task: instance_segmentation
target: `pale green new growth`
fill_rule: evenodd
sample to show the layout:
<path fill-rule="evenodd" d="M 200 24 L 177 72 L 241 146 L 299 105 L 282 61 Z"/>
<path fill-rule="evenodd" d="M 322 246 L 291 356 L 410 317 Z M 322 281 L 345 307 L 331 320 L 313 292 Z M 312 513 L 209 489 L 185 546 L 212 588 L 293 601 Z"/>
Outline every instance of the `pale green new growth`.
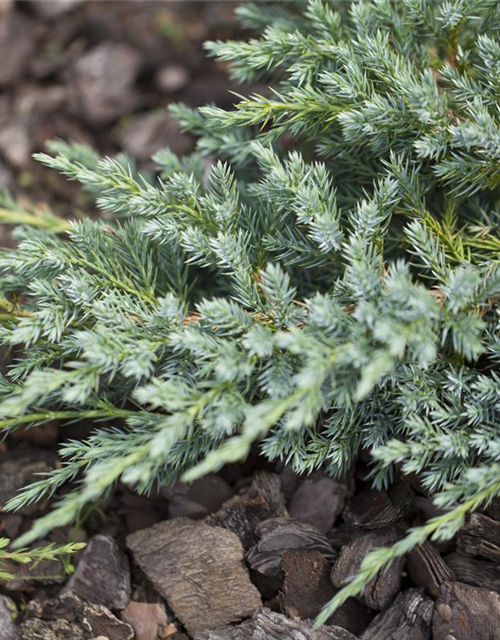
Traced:
<path fill-rule="evenodd" d="M 80 550 L 85 546 L 83 543 L 70 543 L 61 546 L 57 546 L 52 543 L 40 548 L 20 548 L 13 550 L 7 548 L 10 544 L 9 538 L 0 538 L 0 581 L 7 581 L 16 577 L 10 572 L 2 568 L 5 562 L 28 565 L 30 569 L 36 567 L 40 562 L 55 561 L 60 559 L 64 560 L 66 556 L 70 556 Z M 36 577 L 24 576 L 23 574 L 23 579 L 33 579 Z M 66 568 L 70 571 L 70 565 L 66 564 Z"/>
<path fill-rule="evenodd" d="M 3 343 L 27 346 L 1 385 L 0 425 L 4 430 L 57 418 L 106 420 L 87 440 L 66 443 L 60 451 L 64 466 L 24 490 L 9 505 L 13 509 L 57 492 L 62 485 L 78 477 L 79 481 L 18 543 L 25 544 L 74 519 L 84 504 L 98 500 L 119 481 L 145 492 L 180 475 L 189 480 L 246 456 L 256 441 L 268 460 L 284 460 L 302 474 L 321 467 L 339 477 L 355 464 L 360 449 L 371 450 L 373 481 L 378 487 L 389 485 L 397 472 L 415 473 L 446 514 L 415 530 L 389 550 L 379 550 L 367 557 L 359 574 L 320 616 L 321 621 L 347 597 L 357 594 L 380 568 L 428 537 L 452 538 L 468 512 L 500 494 L 500 333 L 498 307 L 500 292 L 500 4 L 495 0 L 381 0 L 312 2 L 248 6 L 239 11 L 246 25 L 263 33 L 250 41 L 209 43 L 209 53 L 232 63 L 232 74 L 239 82 L 265 78 L 274 88 L 265 94 L 239 98 L 235 110 L 173 108 L 183 127 L 198 135 L 197 153 L 182 159 L 165 150 L 155 155 L 159 178 L 137 175 L 124 158 L 102 159 L 86 148 L 56 143 L 39 160 L 85 185 L 109 221 L 87 220 L 68 226 L 47 213 L 36 222 L 6 202 L 1 218 L 20 221 L 18 248 L 1 254 Z"/>

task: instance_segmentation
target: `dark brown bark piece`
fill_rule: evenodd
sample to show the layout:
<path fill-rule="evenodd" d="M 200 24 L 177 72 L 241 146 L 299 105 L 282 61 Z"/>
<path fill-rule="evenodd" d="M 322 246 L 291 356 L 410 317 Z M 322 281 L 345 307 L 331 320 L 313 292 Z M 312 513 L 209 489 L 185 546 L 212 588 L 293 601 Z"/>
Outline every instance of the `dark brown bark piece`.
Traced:
<path fill-rule="evenodd" d="M 57 457 L 52 452 L 33 449 L 16 452 L 9 452 L 0 456 L 0 512 L 2 512 L 7 502 L 17 495 L 18 491 L 33 482 L 39 479 L 38 474 L 47 473 L 53 471 L 57 464 Z M 44 500 L 40 502 L 28 505 L 17 511 L 26 515 L 32 515 L 43 509 L 46 503 Z"/>
<path fill-rule="evenodd" d="M 485 515 L 495 520 L 500 521 L 500 498 L 494 498 L 492 501 L 484 510 Z"/>
<path fill-rule="evenodd" d="M 182 482 L 176 482 L 173 486 L 163 487 L 159 493 L 169 501 L 168 513 L 170 518 L 181 517 L 202 518 L 220 509 L 225 502 L 233 497 L 234 493 L 229 484 L 223 479 L 216 475 L 207 475 L 189 484 Z"/>
<path fill-rule="evenodd" d="M 285 465 L 280 472 L 281 489 L 282 493 L 287 501 L 290 501 L 300 485 L 301 481 L 301 476 L 294 471 L 292 465 Z"/>
<path fill-rule="evenodd" d="M 433 609 L 434 605 L 431 599 L 424 595 L 421 589 L 410 589 L 399 594 L 389 608 L 375 617 L 373 621 L 361 636 L 361 640 L 430 640 Z"/>
<path fill-rule="evenodd" d="M 331 565 L 325 557 L 317 551 L 298 551 L 287 554 L 283 557 L 284 584 L 283 588 L 277 598 L 282 612 L 291 618 L 314 619 L 325 605 L 331 600 L 338 591 L 332 584 L 330 578 Z M 332 616 L 326 623 L 339 626 L 354 634 L 360 634 L 366 627 L 374 615 L 365 605 L 353 599 L 349 599 Z"/>
<path fill-rule="evenodd" d="M 247 569 L 243 563 L 243 549 L 240 541 L 234 533 L 225 529 L 186 519 L 176 519 L 159 523 L 148 529 L 142 530 L 128 536 L 127 544 L 136 562 L 160 594 L 165 598 L 175 614 L 191 634 L 208 629 L 214 629 L 249 616 L 261 606 L 260 594 L 250 581 Z"/>
<path fill-rule="evenodd" d="M 357 526 L 368 529 L 379 529 L 388 527 L 400 521 L 410 507 L 413 501 L 414 493 L 409 483 L 401 482 L 392 486 L 387 492 L 369 488 L 362 491 L 351 500 L 344 516 L 348 521 Z"/>
<path fill-rule="evenodd" d="M 474 556 L 481 556 L 495 562 L 500 562 L 500 522 L 497 521 L 485 515 L 477 513 L 473 513 L 467 519 L 458 537 L 458 549 L 462 552 Z"/>
<path fill-rule="evenodd" d="M 204 521 L 207 524 L 225 528 L 235 533 L 240 539 L 245 549 L 250 549 L 259 539 L 258 528 L 261 522 L 270 518 L 283 517 L 288 515 L 281 491 L 280 476 L 265 472 L 260 472 L 255 474 L 251 484 L 238 495 L 229 500 L 214 514 L 207 517 Z"/>
<path fill-rule="evenodd" d="M 125 609 L 130 599 L 131 591 L 129 562 L 127 557 L 120 549 L 112 537 L 103 535 L 95 535 L 85 549 L 74 573 L 63 590 L 62 595 L 70 594 L 72 593 L 85 600 L 97 604 L 101 604 L 111 609 Z"/>
<path fill-rule="evenodd" d="M 456 553 L 452 553 L 445 558 L 445 562 L 454 574 L 457 581 L 467 584 L 495 591 L 500 592 L 500 566 L 484 560 L 478 560 L 469 556 Z"/>
<path fill-rule="evenodd" d="M 262 574 L 279 580 L 283 580 L 282 561 L 284 555 L 295 550 L 316 550 L 326 557 L 328 561 L 333 562 L 337 556 L 326 537 L 313 526 L 287 518 L 273 518 L 262 523 L 259 529 L 261 536 L 259 541 L 247 554 L 246 558 L 251 568 Z"/>
<path fill-rule="evenodd" d="M 278 597 L 278 602 L 283 613 L 290 617 L 304 619 L 315 618 L 322 608 L 335 594 L 335 590 L 330 580 L 331 565 L 325 557 L 317 551 L 298 551 L 290 553 L 286 553 L 283 558 L 284 585 Z"/>
<path fill-rule="evenodd" d="M 343 547 L 331 573 L 331 580 L 336 587 L 343 588 L 358 571 L 364 558 L 372 551 L 378 548 L 392 545 L 400 538 L 394 528 L 380 531 L 373 531 L 356 538 L 349 544 Z M 360 595 L 359 599 L 375 610 L 381 610 L 388 606 L 400 588 L 402 569 L 405 561 L 405 557 L 399 557 L 384 571 L 379 572 L 378 576 L 371 580 Z"/>
<path fill-rule="evenodd" d="M 325 534 L 332 528 L 337 517 L 343 509 L 348 490 L 346 485 L 323 474 L 316 473 L 302 481 L 291 500 L 289 508 L 290 516 L 295 519 L 312 525 Z"/>
<path fill-rule="evenodd" d="M 133 629 L 127 624 L 119 620 L 104 606 L 87 603 L 74 596 L 66 597 L 43 601 L 34 600 L 29 603 L 26 609 L 24 619 L 19 629 L 19 640 L 89 640 L 101 636 L 105 637 L 111 640 L 133 640 L 134 636 Z"/>
<path fill-rule="evenodd" d="M 360 529 L 349 523 L 343 522 L 333 528 L 328 532 L 327 537 L 333 548 L 339 551 L 344 546 L 350 543 L 355 536 L 360 534 Z"/>
<path fill-rule="evenodd" d="M 252 619 L 243 623 L 237 627 L 227 628 L 195 634 L 194 640 L 357 640 L 356 636 L 337 626 L 325 626 L 318 630 L 313 630 L 311 622 L 292 620 L 281 614 L 273 612 L 267 609 L 263 609 L 254 614 Z"/>
<path fill-rule="evenodd" d="M 450 567 L 446 564 L 437 550 L 430 542 L 425 542 L 412 549 L 408 555 L 407 569 L 412 581 L 418 586 L 425 587 L 428 594 L 436 598 L 438 597 L 441 584 L 455 580 L 454 574 Z"/>
<path fill-rule="evenodd" d="M 456 640 L 500 640 L 500 597 L 498 593 L 457 582 L 450 582 L 441 586 L 439 598 L 436 602 L 433 618 L 433 640 L 448 640 L 451 636 Z"/>

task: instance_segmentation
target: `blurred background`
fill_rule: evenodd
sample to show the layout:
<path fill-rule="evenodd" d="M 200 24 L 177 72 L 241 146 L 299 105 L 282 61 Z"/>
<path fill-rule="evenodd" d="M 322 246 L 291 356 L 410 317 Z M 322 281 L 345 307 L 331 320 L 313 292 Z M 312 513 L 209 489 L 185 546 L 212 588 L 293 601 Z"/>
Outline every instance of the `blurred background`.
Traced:
<path fill-rule="evenodd" d="M 77 186 L 42 167 L 31 159 L 32 152 L 42 150 L 47 139 L 58 138 L 90 144 L 105 155 L 125 151 L 142 163 L 146 163 L 155 151 L 167 145 L 180 155 L 192 149 L 193 141 L 189 135 L 180 132 L 176 122 L 167 112 L 167 103 L 182 101 L 193 107 L 208 103 L 230 106 L 234 99 L 228 92 L 230 83 L 222 65 L 208 59 L 202 47 L 206 39 L 237 37 L 241 34 L 234 17 L 235 1 L 141 0 L 0 0 L 0 188 L 7 188 L 19 196 L 46 203 L 64 215 L 70 205 L 74 210 L 86 205 Z"/>

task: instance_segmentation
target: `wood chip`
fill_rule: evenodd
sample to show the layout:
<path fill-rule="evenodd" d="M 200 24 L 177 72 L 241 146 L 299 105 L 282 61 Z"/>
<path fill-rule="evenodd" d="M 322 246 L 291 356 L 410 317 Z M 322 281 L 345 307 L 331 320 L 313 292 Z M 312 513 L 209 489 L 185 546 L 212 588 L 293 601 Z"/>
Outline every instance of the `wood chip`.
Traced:
<path fill-rule="evenodd" d="M 169 506 L 168 510 L 169 518 L 182 517 L 202 518 L 217 511 L 225 502 L 233 497 L 234 493 L 229 484 L 219 476 L 215 475 L 207 475 L 189 484 L 179 481 L 171 486 L 165 486 L 160 489 L 160 495 L 169 501 Z"/>
<path fill-rule="evenodd" d="M 483 588 L 500 592 L 500 566 L 491 562 L 472 558 L 469 556 L 456 553 L 452 553 L 445 558 L 445 562 L 454 574 L 457 580 L 464 583 Z"/>
<path fill-rule="evenodd" d="M 104 606 L 85 602 L 74 595 L 48 600 L 32 600 L 27 606 L 24 613 L 23 620 L 19 628 L 19 640 L 88 640 L 89 638 L 104 637 L 110 640 L 134 640 L 134 633 L 131 626 L 119 620 Z"/>
<path fill-rule="evenodd" d="M 422 590 L 410 589 L 399 594 L 389 608 L 377 616 L 362 635 L 360 640 L 431 640 L 431 627 L 433 610 L 434 606 L 432 600 L 424 595 Z"/>
<path fill-rule="evenodd" d="M 317 551 L 298 551 L 290 553 L 286 553 L 283 558 L 284 583 L 283 588 L 278 597 L 278 602 L 283 613 L 290 617 L 304 619 L 315 618 L 322 608 L 335 594 L 335 590 L 330 580 L 331 565 L 325 557 Z"/>
<path fill-rule="evenodd" d="M 424 542 L 424 544 L 416 546 L 408 555 L 407 571 L 415 585 L 425 587 L 428 594 L 436 598 L 438 597 L 441 584 L 454 580 L 455 576 L 449 565 L 446 564 L 437 550 L 430 542 Z"/>
<path fill-rule="evenodd" d="M 450 582 L 441 586 L 439 598 L 436 602 L 433 619 L 433 640 L 450 640 L 450 636 L 456 640 L 500 640 L 500 597 L 498 593 L 457 582 Z"/>
<path fill-rule="evenodd" d="M 262 574 L 279 580 L 283 580 L 282 559 L 286 553 L 296 550 L 316 550 L 325 556 L 332 563 L 338 556 L 325 536 L 313 526 L 287 518 L 274 518 L 263 522 L 259 528 L 260 540 L 247 554 L 247 561 L 252 568 Z"/>
<path fill-rule="evenodd" d="M 409 509 L 413 501 L 414 493 L 409 483 L 401 482 L 392 486 L 387 492 L 369 488 L 362 491 L 351 500 L 344 516 L 346 520 L 357 526 L 368 529 L 379 529 L 388 527 L 400 521 Z"/>
<path fill-rule="evenodd" d="M 467 520 L 458 536 L 457 549 L 463 553 L 475 556 L 480 556 L 496 562 L 500 562 L 500 523 L 493 519 L 485 515 L 477 513 L 472 513 Z"/>
<path fill-rule="evenodd" d="M 186 519 L 180 518 L 159 523 L 148 529 L 142 530 L 128 536 L 127 545 L 132 552 L 134 559 L 156 589 L 167 601 L 169 605 L 190 634 L 208 629 L 215 629 L 232 622 L 236 622 L 250 615 L 261 606 L 261 599 L 258 591 L 250 581 L 247 569 L 243 563 L 243 549 L 240 541 L 234 533 L 225 529 Z"/>
<path fill-rule="evenodd" d="M 312 525 L 326 534 L 332 527 L 338 515 L 342 512 L 348 491 L 347 485 L 318 472 L 303 480 L 293 497 L 289 505 L 290 516 L 295 519 Z"/>
<path fill-rule="evenodd" d="M 494 498 L 488 506 L 484 510 L 485 515 L 495 520 L 500 521 L 500 498 Z"/>
<path fill-rule="evenodd" d="M 374 531 L 358 537 L 342 548 L 340 555 L 333 568 L 331 578 L 334 585 L 340 588 L 345 586 L 358 571 L 364 558 L 375 549 L 392 545 L 400 538 L 394 528 L 380 531 Z M 400 588 L 402 570 L 405 560 L 404 556 L 395 560 L 385 571 L 381 571 L 378 575 L 368 583 L 359 598 L 370 607 L 376 610 L 381 610 L 388 606 Z"/>
<path fill-rule="evenodd" d="M 61 595 L 73 594 L 86 601 L 103 605 L 111 609 L 124 609 L 130 601 L 131 589 L 129 560 L 111 536 L 103 535 L 95 535 L 86 547 L 77 565 L 76 571 L 71 577 L 62 591 Z"/>
<path fill-rule="evenodd" d="M 315 618 L 321 610 L 334 596 L 338 591 L 332 584 L 330 580 L 331 565 L 325 557 L 317 551 L 297 551 L 285 554 L 283 561 L 283 568 L 285 576 L 283 588 L 278 597 L 278 601 L 281 611 L 289 617 L 306 620 Z M 362 632 L 367 626 L 373 617 L 371 610 L 359 601 L 350 598 L 331 617 L 326 623 L 339 626 L 356 635 Z"/>
<path fill-rule="evenodd" d="M 226 528 L 238 535 L 245 549 L 252 547 L 259 539 L 258 529 L 261 522 L 270 518 L 287 516 L 288 514 L 281 491 L 281 483 L 278 475 L 265 472 L 255 473 L 251 484 L 238 495 L 225 502 L 223 506 L 214 514 L 207 517 L 204 521 L 207 524 Z"/>
<path fill-rule="evenodd" d="M 318 630 L 313 630 L 311 622 L 307 622 L 289 619 L 283 615 L 263 608 L 253 616 L 251 620 L 245 622 L 238 627 L 228 628 L 196 634 L 193 640 L 357 640 L 356 636 L 337 626 L 325 626 Z"/>

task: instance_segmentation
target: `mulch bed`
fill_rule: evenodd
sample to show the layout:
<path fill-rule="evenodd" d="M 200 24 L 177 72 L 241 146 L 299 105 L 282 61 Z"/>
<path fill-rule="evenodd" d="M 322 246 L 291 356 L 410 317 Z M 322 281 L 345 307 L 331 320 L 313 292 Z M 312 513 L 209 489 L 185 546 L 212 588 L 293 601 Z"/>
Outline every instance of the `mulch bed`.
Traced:
<path fill-rule="evenodd" d="M 472 515 L 454 540 L 438 545 L 430 542 L 418 547 L 368 584 L 361 596 L 347 600 L 322 629 L 314 632 L 311 621 L 356 571 L 370 550 L 398 541 L 410 526 L 421 524 L 435 508 L 413 479 L 400 479 L 387 491 L 374 491 L 366 480 L 367 469 L 361 461 L 355 472 L 338 481 L 319 471 L 301 478 L 285 465 L 270 466 L 255 454 L 244 464 L 231 466 L 188 485 L 180 482 L 145 498 L 120 485 L 107 502 L 90 511 L 76 527 L 54 530 L 48 541 L 86 540 L 88 544 L 75 560 L 76 572 L 68 578 L 59 563 L 43 563 L 34 568 L 28 581 L 25 566 L 9 567 L 17 577 L 2 585 L 4 596 L 0 597 L 0 640 L 105 640 L 157 640 L 161 638 L 207 640 L 448 640 L 495 639 L 500 637 L 500 524 L 497 502 L 486 511 Z M 57 463 L 51 450 L 25 447 L 22 451 L 7 450 L 0 460 L 0 500 L 3 504 L 29 475 Z M 37 505 L 19 514 L 1 514 L 2 533 L 14 537 L 48 506 Z M 13 606 L 20 610 L 16 624 L 10 622 Z"/>
<path fill-rule="evenodd" d="M 87 202 L 78 192 L 78 188 L 32 160 L 31 153 L 42 150 L 46 140 L 56 138 L 89 144 L 105 155 L 125 151 L 141 162 L 147 162 L 154 152 L 167 145 L 179 154 L 192 148 L 193 140 L 180 132 L 176 122 L 166 111 L 167 103 L 181 101 L 191 106 L 198 106 L 208 103 L 230 106 L 234 99 L 228 92 L 230 83 L 223 67 L 207 57 L 203 49 L 203 41 L 238 35 L 232 0 L 209 2 L 134 0 L 42 0 L 3 0 L 0 4 L 0 177 L 0 186 L 52 205 L 59 205 L 62 213 L 73 214 Z"/>
<path fill-rule="evenodd" d="M 370 583 L 358 598 L 348 600 L 322 629 L 314 632 L 311 621 L 356 571 L 367 552 L 400 539 L 406 530 L 436 514 L 431 501 L 414 478 L 401 478 L 385 492 L 370 489 L 363 459 L 348 477 L 335 481 L 320 471 L 298 478 L 287 465 L 270 466 L 255 454 L 243 464 L 230 466 L 189 486 L 180 483 L 143 498 L 122 485 L 105 503 L 88 510 L 74 527 L 55 530 L 46 542 L 87 541 L 87 547 L 75 558 L 76 572 L 68 577 L 63 563 L 42 563 L 29 572 L 22 566 L 9 567 L 16 577 L 0 587 L 0 640 L 187 640 L 500 640 L 500 501 L 470 519 L 452 542 L 419 546 Z M 167 145 L 180 154 L 192 148 L 192 138 L 181 133 L 164 108 L 169 101 L 183 101 L 193 106 L 211 102 L 227 107 L 233 102 L 224 70 L 205 57 L 200 44 L 206 39 L 237 36 L 230 2 L 191 3 L 69 1 L 63 2 L 0 2 L 0 185 L 34 200 L 46 202 L 64 214 L 73 215 L 90 204 L 76 187 L 31 161 L 31 153 L 42 149 L 45 140 L 56 137 L 88 143 L 104 153 L 128 152 L 146 166 L 152 153 Z M 37 474 L 57 467 L 57 442 L 87 436 L 92 425 L 84 423 L 64 426 L 54 423 L 14 434 L 0 446 L 0 534 L 14 539 L 50 506 L 35 504 L 15 514 L 2 512 L 5 502 Z"/>

